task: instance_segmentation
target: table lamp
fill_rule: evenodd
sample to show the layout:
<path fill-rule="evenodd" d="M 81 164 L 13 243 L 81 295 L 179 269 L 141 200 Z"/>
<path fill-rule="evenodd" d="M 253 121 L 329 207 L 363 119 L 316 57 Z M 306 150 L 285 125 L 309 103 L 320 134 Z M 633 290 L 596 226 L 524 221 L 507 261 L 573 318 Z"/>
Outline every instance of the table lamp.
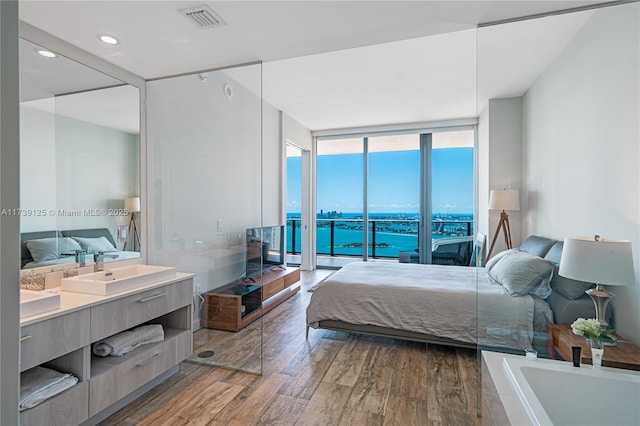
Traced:
<path fill-rule="evenodd" d="M 585 291 L 594 301 L 597 319 L 605 330 L 610 326 L 605 318 L 607 305 L 614 294 L 604 288 L 604 285 L 626 286 L 635 284 L 635 273 L 632 252 L 631 242 L 626 240 L 605 239 L 597 235 L 593 237 L 571 237 L 565 238 L 559 269 L 559 275 L 568 278 L 580 281 L 595 283 L 596 287 Z"/>
<path fill-rule="evenodd" d="M 490 193 L 489 206 L 489 210 L 501 210 L 499 222 L 487 255 L 487 259 L 489 259 L 491 255 L 499 233 L 502 228 L 505 240 L 505 249 L 512 249 L 512 244 L 510 231 L 509 216 L 506 211 L 520 211 L 519 194 L 518 190 L 505 189 L 503 190 L 492 190 Z"/>

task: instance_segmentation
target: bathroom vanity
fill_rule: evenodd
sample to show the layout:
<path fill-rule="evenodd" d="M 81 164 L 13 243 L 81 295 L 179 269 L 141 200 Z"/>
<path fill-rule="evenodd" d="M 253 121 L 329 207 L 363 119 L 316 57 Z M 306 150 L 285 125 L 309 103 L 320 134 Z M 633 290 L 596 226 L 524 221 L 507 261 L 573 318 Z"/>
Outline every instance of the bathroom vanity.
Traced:
<path fill-rule="evenodd" d="M 21 339 L 20 368 L 21 372 L 37 366 L 49 367 L 62 372 L 71 373 L 79 379 L 76 385 L 38 405 L 20 413 L 21 425 L 62 425 L 95 424 L 107 417 L 140 395 L 178 371 L 178 364 L 191 354 L 193 345 L 192 322 L 192 300 L 193 274 L 176 273 L 174 277 L 165 279 L 130 290 L 106 296 L 101 296 L 60 291 L 60 309 L 21 319 Z M 92 354 L 92 344 L 105 338 L 143 324 L 162 324 L 164 331 L 164 341 L 143 345 L 121 357 L 99 357 Z"/>

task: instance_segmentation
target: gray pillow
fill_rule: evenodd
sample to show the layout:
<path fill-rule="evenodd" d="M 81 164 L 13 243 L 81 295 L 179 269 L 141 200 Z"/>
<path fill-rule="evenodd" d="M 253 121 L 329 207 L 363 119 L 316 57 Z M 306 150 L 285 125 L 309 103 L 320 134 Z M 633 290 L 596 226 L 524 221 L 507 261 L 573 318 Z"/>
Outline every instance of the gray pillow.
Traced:
<path fill-rule="evenodd" d="M 87 254 L 94 254 L 100 252 L 113 252 L 118 250 L 103 236 L 95 238 L 71 237 L 79 243 L 81 247 L 85 250 Z"/>
<path fill-rule="evenodd" d="M 489 259 L 486 263 L 485 267 L 489 270 L 505 255 L 508 253 L 519 250 L 516 248 L 512 249 L 510 249 L 502 251 L 497 253 Z"/>
<path fill-rule="evenodd" d="M 584 295 L 586 290 L 594 286 L 592 283 L 583 282 L 563 277 L 558 274 L 558 270 L 563 248 L 563 242 L 558 242 L 551 247 L 551 248 L 543 258 L 553 261 L 556 265 L 554 276 L 550 284 L 552 289 L 572 300 L 579 298 Z"/>
<path fill-rule="evenodd" d="M 555 267 L 553 262 L 520 250 L 512 250 L 505 254 L 489 269 L 488 274 L 490 280 L 501 285 L 509 292 L 511 296 L 523 296 L 529 294 L 533 294 L 543 298 L 548 297 L 551 292 L 550 283 Z"/>
<path fill-rule="evenodd" d="M 75 241 L 73 239 L 64 237 L 65 238 L 47 238 L 31 240 L 26 241 L 25 244 L 29 250 L 34 261 L 39 263 L 59 258 L 63 254 L 70 254 L 82 249 L 80 245 Z"/>

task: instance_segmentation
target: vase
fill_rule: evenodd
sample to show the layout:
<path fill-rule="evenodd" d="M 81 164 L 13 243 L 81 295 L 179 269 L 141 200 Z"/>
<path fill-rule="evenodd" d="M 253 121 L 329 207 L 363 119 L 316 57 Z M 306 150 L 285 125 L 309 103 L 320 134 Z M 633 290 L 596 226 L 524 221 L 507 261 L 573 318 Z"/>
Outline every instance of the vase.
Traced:
<path fill-rule="evenodd" d="M 592 365 L 595 370 L 601 368 L 604 349 L 604 346 L 602 341 L 598 339 L 589 339 L 591 350 Z"/>

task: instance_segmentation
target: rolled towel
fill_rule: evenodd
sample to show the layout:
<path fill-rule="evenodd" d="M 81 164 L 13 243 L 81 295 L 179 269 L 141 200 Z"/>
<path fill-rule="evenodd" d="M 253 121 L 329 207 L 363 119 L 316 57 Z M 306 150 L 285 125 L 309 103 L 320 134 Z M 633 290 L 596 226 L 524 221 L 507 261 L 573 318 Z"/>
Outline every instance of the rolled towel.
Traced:
<path fill-rule="evenodd" d="M 20 380 L 20 399 L 19 410 L 22 411 L 34 407 L 49 398 L 73 386 L 78 382 L 78 378 L 70 374 L 61 373 L 57 371 L 44 367 L 38 366 L 21 373 Z"/>
<path fill-rule="evenodd" d="M 164 341 L 164 332 L 161 324 L 152 324 L 135 328 L 131 330 L 125 331 L 109 337 L 95 343 L 93 347 L 93 354 L 100 356 L 122 356 L 143 344 Z"/>

